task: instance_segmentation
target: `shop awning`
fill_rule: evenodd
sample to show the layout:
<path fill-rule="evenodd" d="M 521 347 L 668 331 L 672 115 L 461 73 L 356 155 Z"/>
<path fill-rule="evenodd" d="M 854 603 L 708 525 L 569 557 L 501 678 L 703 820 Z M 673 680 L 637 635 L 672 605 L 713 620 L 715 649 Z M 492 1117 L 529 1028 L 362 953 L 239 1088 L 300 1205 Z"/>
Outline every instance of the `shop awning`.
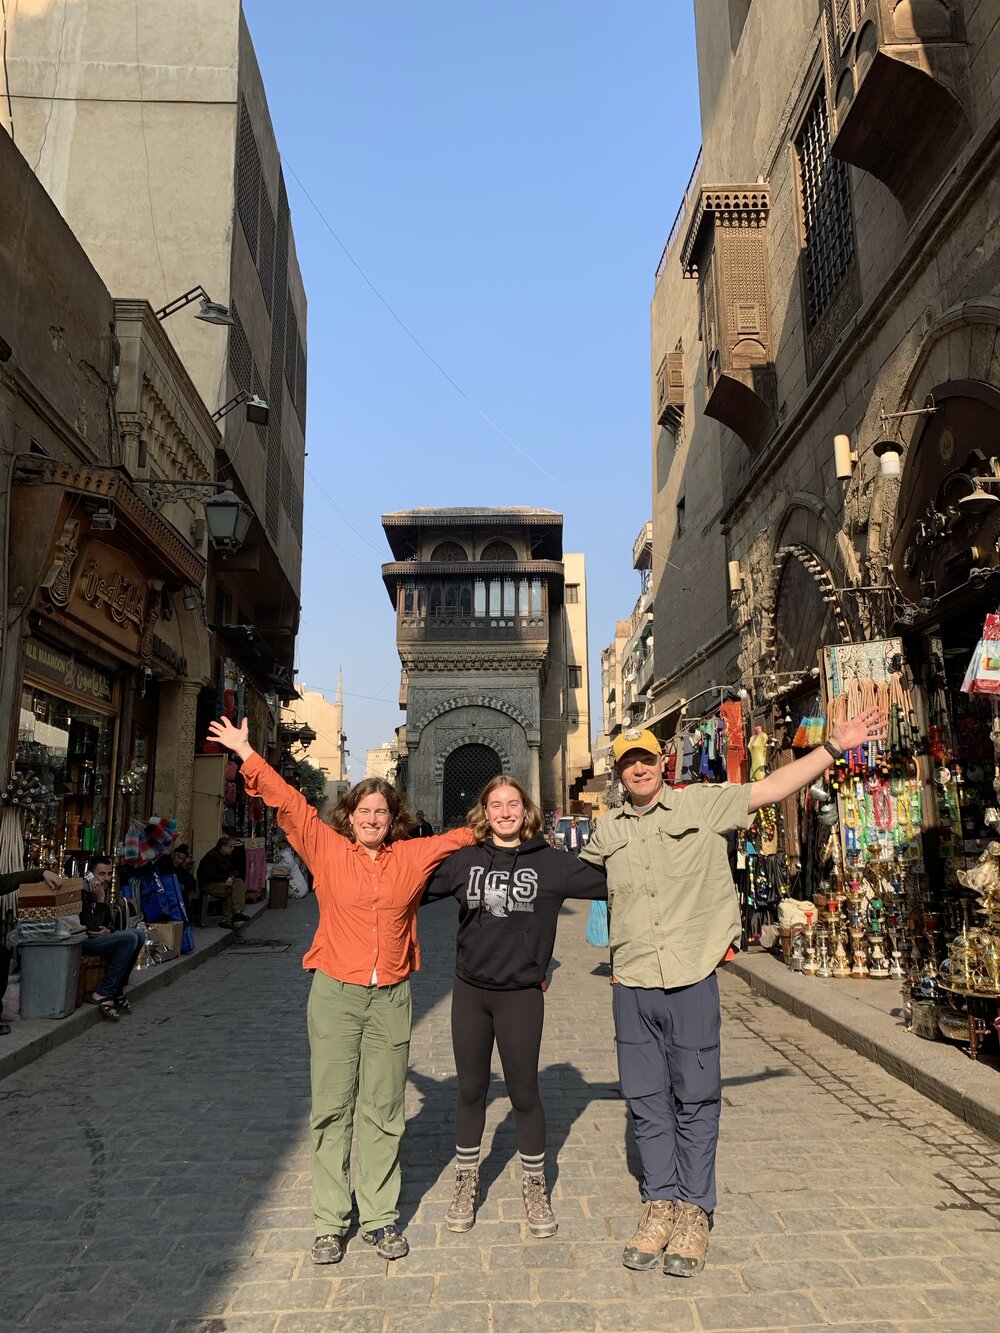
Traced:
<path fill-rule="evenodd" d="M 674 726 L 669 724 L 675 723 L 686 700 L 683 696 L 678 694 L 671 697 L 667 703 L 661 705 L 650 717 L 640 720 L 635 724 L 653 732 L 660 739 L 670 739 L 674 732 Z"/>
<path fill-rule="evenodd" d="M 266 690 L 275 692 L 284 703 L 299 698 L 292 677 L 292 671 L 279 661 L 259 630 L 251 624 L 225 624 L 210 627 L 232 651 L 235 658 L 256 677 Z"/>

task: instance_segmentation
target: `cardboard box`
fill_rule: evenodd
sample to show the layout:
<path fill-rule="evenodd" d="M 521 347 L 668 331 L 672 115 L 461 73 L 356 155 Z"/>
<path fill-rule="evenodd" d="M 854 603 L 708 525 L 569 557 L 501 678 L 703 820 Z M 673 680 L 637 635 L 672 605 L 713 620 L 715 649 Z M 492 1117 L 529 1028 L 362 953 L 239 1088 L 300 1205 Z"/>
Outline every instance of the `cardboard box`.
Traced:
<path fill-rule="evenodd" d="M 158 940 L 167 946 L 170 951 L 170 958 L 178 957 L 180 953 L 184 926 L 184 922 L 160 922 L 147 926 L 147 933 L 150 938 Z"/>

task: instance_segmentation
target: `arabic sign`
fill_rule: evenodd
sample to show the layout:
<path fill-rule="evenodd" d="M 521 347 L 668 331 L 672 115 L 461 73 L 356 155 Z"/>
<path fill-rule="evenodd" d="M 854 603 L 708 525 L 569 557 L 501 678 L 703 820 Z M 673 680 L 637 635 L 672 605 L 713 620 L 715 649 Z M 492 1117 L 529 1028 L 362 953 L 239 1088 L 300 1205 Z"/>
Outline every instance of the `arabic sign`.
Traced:
<path fill-rule="evenodd" d="M 90 634 L 98 634 L 101 640 L 118 645 L 132 655 L 142 656 L 142 640 L 146 627 L 150 591 L 148 578 L 125 550 L 91 539 L 77 564 L 77 573 L 65 615 L 86 627 Z"/>
<path fill-rule="evenodd" d="M 72 653 L 53 647 L 36 639 L 30 639 L 25 643 L 26 672 L 39 682 L 104 705 L 113 704 L 115 679 L 113 674 L 89 662 L 79 660 Z"/>

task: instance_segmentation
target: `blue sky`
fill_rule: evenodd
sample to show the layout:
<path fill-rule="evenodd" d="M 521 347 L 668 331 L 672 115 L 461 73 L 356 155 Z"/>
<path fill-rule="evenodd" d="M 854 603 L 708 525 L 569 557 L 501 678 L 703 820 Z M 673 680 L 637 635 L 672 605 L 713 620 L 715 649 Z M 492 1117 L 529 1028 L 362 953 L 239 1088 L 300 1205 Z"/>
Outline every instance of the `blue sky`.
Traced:
<path fill-rule="evenodd" d="M 281 151 L 309 308 L 309 386 L 302 627 L 297 650 L 298 679 L 332 694 L 342 665 L 352 779 L 362 776 L 366 749 L 390 738 L 403 718 L 396 703 L 399 675 L 392 610 L 379 571 L 389 555 L 379 521 L 383 511 L 427 505 L 535 505 L 564 513 L 564 549 L 585 551 L 588 566 L 592 709 L 597 705 L 600 648 L 611 640 L 615 618 L 629 615 L 640 587 L 631 563 L 632 542 L 650 511 L 649 304 L 656 265 L 696 156 L 700 139 L 692 9 L 688 0 L 303 0 L 276 6 L 269 0 L 244 0 Z M 410 338 L 337 244 L 327 223 L 414 338 Z"/>

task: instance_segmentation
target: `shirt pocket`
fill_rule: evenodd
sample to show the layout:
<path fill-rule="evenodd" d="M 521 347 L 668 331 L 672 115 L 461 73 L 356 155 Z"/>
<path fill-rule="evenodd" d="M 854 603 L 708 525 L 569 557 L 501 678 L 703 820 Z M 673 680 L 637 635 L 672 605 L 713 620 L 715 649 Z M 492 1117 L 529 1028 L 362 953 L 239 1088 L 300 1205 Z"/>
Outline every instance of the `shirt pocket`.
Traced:
<path fill-rule="evenodd" d="M 673 834 L 661 828 L 656 831 L 660 864 L 665 880 L 677 882 L 687 882 L 696 876 L 705 874 L 705 848 L 697 830 L 688 830 Z"/>

